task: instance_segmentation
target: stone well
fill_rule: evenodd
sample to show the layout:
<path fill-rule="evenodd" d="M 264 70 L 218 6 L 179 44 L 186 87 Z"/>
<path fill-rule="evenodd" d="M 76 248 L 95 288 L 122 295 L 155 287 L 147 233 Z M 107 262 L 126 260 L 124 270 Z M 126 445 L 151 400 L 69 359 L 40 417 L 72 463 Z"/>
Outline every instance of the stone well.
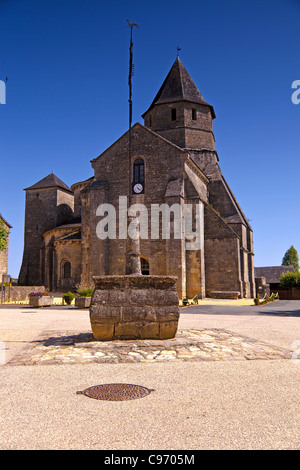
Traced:
<path fill-rule="evenodd" d="M 176 288 L 177 277 L 168 276 L 116 275 L 108 276 L 94 277 L 95 289 L 91 300 L 90 315 L 91 327 L 95 340 L 149 339 L 167 339 L 175 337 L 179 318 L 179 303 Z"/>

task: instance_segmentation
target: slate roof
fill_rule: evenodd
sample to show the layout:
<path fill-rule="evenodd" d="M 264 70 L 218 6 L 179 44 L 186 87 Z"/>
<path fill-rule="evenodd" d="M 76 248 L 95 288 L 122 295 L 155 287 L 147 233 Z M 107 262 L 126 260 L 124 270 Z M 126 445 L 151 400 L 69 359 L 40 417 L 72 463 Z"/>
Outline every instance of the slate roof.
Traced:
<path fill-rule="evenodd" d="M 295 267 L 291 266 L 269 266 L 267 267 L 256 267 L 254 268 L 254 272 L 255 278 L 264 277 L 266 278 L 266 283 L 279 283 L 279 280 L 282 274 L 286 272 L 293 272 Z"/>
<path fill-rule="evenodd" d="M 52 172 L 52 173 L 42 179 L 28 188 L 25 188 L 25 190 L 34 189 L 41 189 L 53 187 L 58 187 L 70 192 L 73 193 L 71 189 L 63 182 Z"/>
<path fill-rule="evenodd" d="M 212 113 L 212 117 L 215 118 L 215 113 L 213 107 L 205 101 L 202 95 L 195 84 L 182 63 L 178 56 L 174 63 L 162 85 L 149 108 L 142 116 L 142 117 L 156 105 L 158 104 L 182 101 L 187 101 L 205 105 L 210 107 Z"/>

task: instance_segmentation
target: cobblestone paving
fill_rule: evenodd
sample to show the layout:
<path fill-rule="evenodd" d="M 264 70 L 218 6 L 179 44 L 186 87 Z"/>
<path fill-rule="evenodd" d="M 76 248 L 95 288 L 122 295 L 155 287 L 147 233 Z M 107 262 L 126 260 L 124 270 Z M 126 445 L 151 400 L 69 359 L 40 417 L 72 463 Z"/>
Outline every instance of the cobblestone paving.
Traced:
<path fill-rule="evenodd" d="M 203 329 L 199 330 L 180 330 L 175 338 L 167 340 L 136 340 L 100 342 L 94 340 L 91 332 L 84 332 L 79 334 L 69 331 L 64 332 L 48 331 L 32 342 L 9 362 L 9 365 L 26 365 L 86 363 L 94 362 L 101 363 L 128 363 L 178 361 L 256 360 L 264 360 L 287 359 L 291 357 L 291 351 L 287 350 L 249 338 L 235 334 L 229 331 L 218 329 Z"/>

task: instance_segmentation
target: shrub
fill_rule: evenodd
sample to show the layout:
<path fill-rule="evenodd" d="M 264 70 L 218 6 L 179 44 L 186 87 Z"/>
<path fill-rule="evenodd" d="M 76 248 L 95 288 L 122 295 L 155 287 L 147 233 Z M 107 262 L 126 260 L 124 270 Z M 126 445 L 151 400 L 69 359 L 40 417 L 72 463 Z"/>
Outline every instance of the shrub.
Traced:
<path fill-rule="evenodd" d="M 270 297 L 262 299 L 262 300 L 259 299 L 259 295 L 257 298 L 254 298 L 254 304 L 257 305 L 263 305 L 276 300 L 279 300 L 279 294 L 277 293 L 272 293 Z"/>
<path fill-rule="evenodd" d="M 93 293 L 94 289 L 94 285 L 87 283 L 81 283 L 76 285 L 78 296 L 83 297 L 91 297 Z"/>
<path fill-rule="evenodd" d="M 72 292 L 68 291 L 67 293 L 63 295 L 63 297 L 64 301 L 68 304 L 66 305 L 70 305 L 72 301 L 74 298 L 74 294 Z"/>
<path fill-rule="evenodd" d="M 286 272 L 281 275 L 279 285 L 284 288 L 300 287 L 300 273 L 298 272 Z"/>

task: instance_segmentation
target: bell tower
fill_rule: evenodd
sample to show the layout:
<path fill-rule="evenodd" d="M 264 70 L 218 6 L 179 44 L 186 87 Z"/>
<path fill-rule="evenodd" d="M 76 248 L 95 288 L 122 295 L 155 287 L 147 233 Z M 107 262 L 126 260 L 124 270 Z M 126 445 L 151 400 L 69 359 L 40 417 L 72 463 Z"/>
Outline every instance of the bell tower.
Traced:
<path fill-rule="evenodd" d="M 69 223 L 73 216 L 74 202 L 74 195 L 71 189 L 54 174 L 52 173 L 47 176 L 33 185 L 25 189 L 26 193 L 25 214 L 24 245 L 23 258 L 18 281 L 19 285 L 42 285 L 44 281 L 42 273 L 42 261 L 44 258 L 41 251 L 45 249 L 43 241 L 43 234 L 47 231 L 65 223 Z M 48 261 L 52 267 L 52 263 L 53 253 L 48 250 Z"/>
<path fill-rule="evenodd" d="M 213 107 L 205 101 L 203 97 L 177 55 L 176 60 L 148 110 L 142 116 L 144 119 L 144 125 L 167 139 L 182 148 L 196 150 L 204 149 L 215 150 L 215 143 L 212 122 L 215 117 L 215 113 Z"/>

